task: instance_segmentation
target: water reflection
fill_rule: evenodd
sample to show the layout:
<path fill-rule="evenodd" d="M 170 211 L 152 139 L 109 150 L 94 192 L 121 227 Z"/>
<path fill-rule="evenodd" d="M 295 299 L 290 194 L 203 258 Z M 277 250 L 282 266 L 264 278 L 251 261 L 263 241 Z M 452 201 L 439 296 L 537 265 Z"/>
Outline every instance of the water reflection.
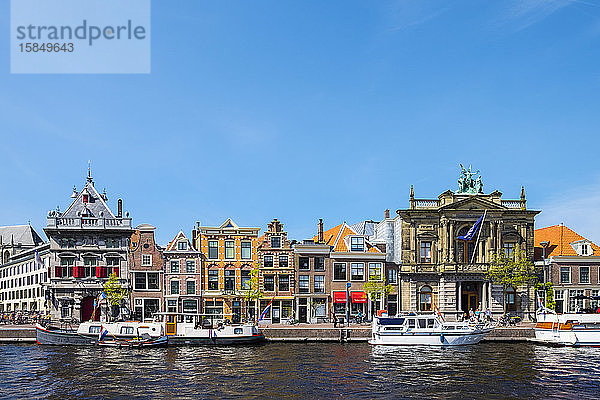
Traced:
<path fill-rule="evenodd" d="M 551 398 L 560 397 L 597 398 L 599 393 L 600 367 L 600 349 L 589 348 L 583 349 L 552 348 L 526 344 L 503 344 L 483 343 L 477 346 L 450 348 L 404 347 L 372 347 L 366 344 L 284 343 L 250 347 L 189 347 L 158 349 L 126 350 L 107 348 L 79 348 L 41 347 L 34 345 L 0 345 L 1 397 L 14 398 L 44 397 L 54 399 L 70 398 L 125 398 L 129 399 L 164 398 L 281 398 L 298 399 L 332 397 L 363 398 Z"/>

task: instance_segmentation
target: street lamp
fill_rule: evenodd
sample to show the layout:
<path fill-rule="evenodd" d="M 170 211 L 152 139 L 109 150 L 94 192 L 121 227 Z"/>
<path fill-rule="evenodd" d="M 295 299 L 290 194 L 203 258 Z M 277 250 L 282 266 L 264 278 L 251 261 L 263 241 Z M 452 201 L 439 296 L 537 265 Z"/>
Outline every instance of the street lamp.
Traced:
<path fill-rule="evenodd" d="M 546 261 L 545 256 L 546 248 L 550 245 L 549 241 L 543 241 L 539 243 L 542 247 L 543 251 L 543 268 L 544 288 L 544 305 L 546 308 L 546 297 L 547 299 L 546 292 L 546 284 L 547 280 L 546 269 Z"/>

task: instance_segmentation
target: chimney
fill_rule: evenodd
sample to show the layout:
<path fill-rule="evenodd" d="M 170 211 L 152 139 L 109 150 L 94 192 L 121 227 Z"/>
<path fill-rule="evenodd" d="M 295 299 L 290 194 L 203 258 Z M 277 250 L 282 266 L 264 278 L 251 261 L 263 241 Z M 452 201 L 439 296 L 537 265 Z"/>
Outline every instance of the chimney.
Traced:
<path fill-rule="evenodd" d="M 319 219 L 318 230 L 318 241 L 319 243 L 323 243 L 324 242 L 323 233 L 323 218 Z"/>
<path fill-rule="evenodd" d="M 192 245 L 195 249 L 196 246 L 196 243 L 197 231 L 198 230 L 194 229 L 192 231 L 192 239 L 191 243 L 192 241 Z"/>
<path fill-rule="evenodd" d="M 200 221 L 196 221 L 196 228 L 195 230 L 196 234 L 196 238 L 194 239 L 192 244 L 197 251 L 201 251 L 201 238 Z"/>
<path fill-rule="evenodd" d="M 123 203 L 122 199 L 119 198 L 118 201 L 118 209 L 117 216 L 118 218 L 122 218 Z"/>
<path fill-rule="evenodd" d="M 391 210 L 387 209 L 385 211 L 385 219 L 389 219 L 390 217 L 390 211 Z"/>

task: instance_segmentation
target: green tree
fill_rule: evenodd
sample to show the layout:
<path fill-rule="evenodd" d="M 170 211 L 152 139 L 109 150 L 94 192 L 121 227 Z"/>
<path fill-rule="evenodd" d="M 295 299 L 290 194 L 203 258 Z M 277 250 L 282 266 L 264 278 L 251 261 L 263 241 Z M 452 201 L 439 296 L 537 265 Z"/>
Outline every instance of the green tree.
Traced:
<path fill-rule="evenodd" d="M 370 280 L 363 284 L 363 289 L 367 294 L 370 300 L 375 301 L 373 300 L 385 299 L 387 295 L 392 291 L 392 285 L 387 284 L 381 279 L 379 280 Z"/>
<path fill-rule="evenodd" d="M 514 248 L 513 254 L 509 255 L 502 250 L 492 255 L 490 266 L 486 274 L 488 279 L 494 284 L 501 285 L 503 289 L 503 298 L 506 298 L 506 290 L 510 287 L 515 288 L 527 284 L 535 284 L 538 278 L 536 269 L 532 262 L 527 256 L 526 252 L 517 244 Z M 506 301 L 504 301 L 504 310 L 506 313 Z"/>
<path fill-rule="evenodd" d="M 546 298 L 545 304 L 546 308 L 547 308 L 551 310 L 555 310 L 556 304 L 554 297 L 554 293 L 553 286 L 551 282 L 546 282 L 545 286 L 544 288 L 544 283 L 541 283 L 541 282 L 536 284 L 535 288 L 537 292 L 544 291 L 545 291 L 545 300 Z"/>
<path fill-rule="evenodd" d="M 128 295 L 128 290 L 122 286 L 116 274 L 112 273 L 109 277 L 108 281 L 104 284 L 103 288 L 108 300 L 111 309 L 114 310 L 116 306 L 118 310 L 123 301 Z"/>
<path fill-rule="evenodd" d="M 255 324 L 258 316 L 258 312 L 259 308 L 258 305 L 259 299 L 263 297 L 263 293 L 261 290 L 259 278 L 259 268 L 260 264 L 258 263 L 250 272 L 250 277 L 247 286 L 243 289 L 245 290 L 244 297 L 247 303 L 251 301 L 255 301 L 255 311 L 254 316 Z M 247 318 L 250 317 L 249 313 L 249 309 L 247 309 Z"/>

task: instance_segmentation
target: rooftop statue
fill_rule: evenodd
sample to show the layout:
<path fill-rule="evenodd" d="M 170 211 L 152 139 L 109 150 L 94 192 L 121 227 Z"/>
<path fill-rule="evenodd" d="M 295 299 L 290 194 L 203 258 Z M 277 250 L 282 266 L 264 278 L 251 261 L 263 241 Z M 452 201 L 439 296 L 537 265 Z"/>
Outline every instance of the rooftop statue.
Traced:
<path fill-rule="evenodd" d="M 458 180 L 459 189 L 456 193 L 459 194 L 483 194 L 483 184 L 478 170 L 473 172 L 471 166 L 467 169 L 460 163 L 461 171 L 461 175 Z M 475 180 L 473 177 L 474 175 L 479 175 Z"/>

